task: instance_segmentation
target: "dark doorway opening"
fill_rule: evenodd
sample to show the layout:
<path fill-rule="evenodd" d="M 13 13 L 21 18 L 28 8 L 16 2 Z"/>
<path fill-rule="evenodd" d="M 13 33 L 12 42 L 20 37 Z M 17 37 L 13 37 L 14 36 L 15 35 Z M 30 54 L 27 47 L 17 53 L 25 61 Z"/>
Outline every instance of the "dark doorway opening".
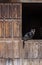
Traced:
<path fill-rule="evenodd" d="M 35 31 L 35 34 L 33 38 L 34 39 L 42 39 L 42 3 L 23 3 L 22 6 L 22 36 L 24 37 L 25 34 L 31 30 L 29 29 L 33 29 L 34 27 Z"/>

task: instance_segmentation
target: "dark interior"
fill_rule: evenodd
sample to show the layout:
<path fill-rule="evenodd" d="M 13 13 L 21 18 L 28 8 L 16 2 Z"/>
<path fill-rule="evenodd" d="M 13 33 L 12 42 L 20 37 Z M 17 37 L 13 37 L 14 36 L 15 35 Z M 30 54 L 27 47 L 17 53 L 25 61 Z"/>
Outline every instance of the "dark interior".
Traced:
<path fill-rule="evenodd" d="M 23 3 L 22 6 L 22 36 L 23 36 L 28 32 L 30 32 L 28 31 L 32 28 L 35 28 L 36 32 L 35 30 L 35 34 L 33 38 L 34 39 L 42 39 L 42 3 Z"/>

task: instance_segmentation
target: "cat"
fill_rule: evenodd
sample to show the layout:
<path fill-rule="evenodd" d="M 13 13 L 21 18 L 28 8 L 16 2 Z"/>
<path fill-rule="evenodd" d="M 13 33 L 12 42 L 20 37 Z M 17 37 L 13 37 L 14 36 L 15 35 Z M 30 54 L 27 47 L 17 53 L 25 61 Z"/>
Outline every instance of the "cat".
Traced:
<path fill-rule="evenodd" d="M 32 39 L 35 34 L 35 29 L 32 29 L 24 35 L 23 40 L 23 47 L 24 49 L 25 41 Z"/>

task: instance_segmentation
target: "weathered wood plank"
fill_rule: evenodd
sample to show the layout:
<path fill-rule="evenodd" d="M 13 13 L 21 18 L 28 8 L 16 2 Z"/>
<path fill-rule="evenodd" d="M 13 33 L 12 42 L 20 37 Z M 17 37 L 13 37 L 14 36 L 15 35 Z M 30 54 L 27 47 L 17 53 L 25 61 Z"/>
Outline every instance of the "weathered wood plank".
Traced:
<path fill-rule="evenodd" d="M 0 38 L 2 38 L 4 34 L 3 28 L 4 26 L 3 25 L 3 21 L 0 21 Z"/>
<path fill-rule="evenodd" d="M 10 12 L 10 18 L 17 18 L 17 9 L 16 5 L 12 5 L 12 3 L 9 8 L 10 10 L 9 14 Z"/>
<path fill-rule="evenodd" d="M 42 59 L 42 42 L 40 42 L 39 45 L 38 54 L 40 59 Z"/>
<path fill-rule="evenodd" d="M 33 65 L 39 65 L 39 60 L 37 59 L 35 60 L 33 60 Z"/>
<path fill-rule="evenodd" d="M 13 44 L 9 42 L 6 42 L 6 58 L 13 58 Z"/>
<path fill-rule="evenodd" d="M 0 43 L 0 57 L 4 58 L 5 56 L 5 48 L 6 50 L 5 45 L 6 47 L 5 43 L 1 42 Z"/>
<path fill-rule="evenodd" d="M 5 65 L 5 60 L 4 59 L 0 59 L 0 65 Z"/>
<path fill-rule="evenodd" d="M 23 54 L 24 58 L 28 58 L 29 57 L 29 53 L 30 49 L 29 51 L 30 47 L 30 44 L 29 43 L 25 43 L 24 50 L 24 54 L 23 52 L 24 56 Z"/>
<path fill-rule="evenodd" d="M 1 17 L 1 4 L 0 6 L 0 19 Z"/>
<path fill-rule="evenodd" d="M 26 2 L 32 2 L 32 0 L 20 0 L 20 2 L 26 3 L 24 2 L 28 3 Z"/>
<path fill-rule="evenodd" d="M 23 59 L 23 65 L 28 65 L 28 59 Z"/>
<path fill-rule="evenodd" d="M 12 3 L 9 7 L 9 12 L 10 10 L 9 14 L 10 12 L 10 18 L 21 18 L 21 5 L 13 4 Z"/>
<path fill-rule="evenodd" d="M 13 65 L 13 63 L 11 62 L 14 62 L 10 59 L 5 59 L 5 65 Z"/>
<path fill-rule="evenodd" d="M 36 42 L 32 43 L 33 45 L 32 44 L 33 51 L 32 52 L 33 54 L 33 58 L 38 58 L 38 51 L 39 47 L 38 49 L 38 43 L 34 43 Z"/>
<path fill-rule="evenodd" d="M 13 45 L 13 54 L 14 58 L 20 58 L 20 51 L 19 47 L 20 41 L 18 40 L 14 40 Z"/>
<path fill-rule="evenodd" d="M 42 65 L 42 58 L 39 62 L 40 65 Z"/>
<path fill-rule="evenodd" d="M 5 4 L 1 5 L 1 6 L 2 18 L 9 18 L 9 5 L 8 4 Z"/>
<path fill-rule="evenodd" d="M 19 20 L 14 20 L 13 25 L 13 36 L 16 37 L 21 37 L 21 20 L 17 21 Z"/>
<path fill-rule="evenodd" d="M 32 2 L 42 2 L 42 0 L 32 0 Z"/>
<path fill-rule="evenodd" d="M 31 42 L 31 41 L 25 42 L 25 45 L 24 48 L 22 47 L 22 52 L 21 52 L 22 53 L 22 56 L 21 56 L 22 58 L 38 58 L 38 49 L 39 49 L 39 45 L 38 44 L 39 44 L 39 42 L 34 42 L 34 41 Z M 23 43 L 23 42 L 22 43 Z M 23 45 L 22 45 L 23 46 Z"/>
<path fill-rule="evenodd" d="M 11 2 L 20 2 L 20 0 L 11 0 Z"/>
<path fill-rule="evenodd" d="M 4 31 L 5 35 L 5 38 L 9 38 L 12 37 L 12 23 L 9 21 L 5 21 L 4 23 L 5 33 Z"/>

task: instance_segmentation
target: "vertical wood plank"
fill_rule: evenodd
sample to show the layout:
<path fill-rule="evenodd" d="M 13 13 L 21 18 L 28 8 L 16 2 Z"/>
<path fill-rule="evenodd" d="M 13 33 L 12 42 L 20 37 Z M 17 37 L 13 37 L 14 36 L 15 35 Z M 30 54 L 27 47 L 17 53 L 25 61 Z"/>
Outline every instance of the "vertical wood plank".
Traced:
<path fill-rule="evenodd" d="M 13 45 L 14 57 L 15 58 L 20 58 L 20 53 L 19 44 L 19 40 L 14 40 Z"/>
<path fill-rule="evenodd" d="M 33 47 L 32 45 L 33 50 L 32 54 L 33 52 L 33 58 L 38 58 L 38 43 L 37 42 L 33 42 Z"/>
<path fill-rule="evenodd" d="M 11 2 L 20 2 L 20 0 L 11 0 Z"/>
<path fill-rule="evenodd" d="M 0 6 L 0 19 L 1 17 L 1 4 Z"/>
<path fill-rule="evenodd" d="M 33 53 L 32 48 L 32 42 L 29 42 L 29 51 L 28 58 L 32 58 L 33 54 L 32 51 Z"/>
<path fill-rule="evenodd" d="M 12 60 L 8 59 L 7 58 L 6 63 L 5 65 L 12 65 Z"/>
<path fill-rule="evenodd" d="M 39 45 L 38 53 L 39 57 L 39 59 L 42 59 L 42 42 L 40 42 Z"/>
<path fill-rule="evenodd" d="M 16 37 L 20 37 L 21 35 L 21 26 L 20 22 L 22 21 L 14 20 L 13 25 L 13 36 Z"/>
<path fill-rule="evenodd" d="M 5 51 L 6 47 L 5 49 L 5 43 L 1 42 L 0 43 L 0 57 L 4 58 L 5 56 Z"/>
<path fill-rule="evenodd" d="M 40 59 L 40 65 L 42 65 L 42 59 Z"/>
<path fill-rule="evenodd" d="M 2 18 L 9 18 L 9 5 L 5 4 L 2 4 Z"/>
<path fill-rule="evenodd" d="M 14 65 L 20 65 L 20 63 L 19 59 L 14 59 Z"/>
<path fill-rule="evenodd" d="M 24 58 L 24 52 L 23 45 L 23 41 L 21 39 L 20 42 L 19 46 L 20 52 L 20 58 Z"/>
<path fill-rule="evenodd" d="M 23 65 L 23 59 L 20 59 L 20 65 Z"/>
<path fill-rule="evenodd" d="M 13 58 L 13 46 L 12 48 L 13 44 L 12 46 L 13 43 L 8 42 L 7 44 L 6 42 L 6 58 Z"/>
<path fill-rule="evenodd" d="M 9 21 L 5 21 L 4 25 L 5 24 L 4 26 L 5 30 L 5 36 L 6 38 L 10 38 L 12 35 L 12 23 Z"/>
<path fill-rule="evenodd" d="M 28 59 L 29 51 L 29 47 L 30 47 L 29 43 L 26 43 L 25 41 L 24 52 L 24 58 Z"/>
<path fill-rule="evenodd" d="M 17 18 L 21 18 L 22 13 L 21 10 L 21 8 L 22 10 L 21 5 L 17 5 Z"/>
<path fill-rule="evenodd" d="M 42 0 L 32 0 L 32 2 L 38 2 L 42 1 Z"/>
<path fill-rule="evenodd" d="M 33 61 L 31 60 L 29 60 L 29 65 L 33 65 Z"/>
<path fill-rule="evenodd" d="M 0 65 L 5 65 L 5 60 L 4 59 L 0 59 Z"/>
<path fill-rule="evenodd" d="M 28 59 L 23 59 L 23 65 L 27 65 L 28 63 Z"/>
<path fill-rule="evenodd" d="M 3 27 L 4 29 L 3 21 L 0 21 L 0 38 L 2 38 L 4 34 L 4 32 Z"/>
<path fill-rule="evenodd" d="M 33 60 L 33 65 L 39 65 L 39 61 L 40 60 L 37 59 Z"/>
<path fill-rule="evenodd" d="M 10 14 L 10 18 L 17 18 L 17 5 L 11 4 L 10 7 L 10 13 L 9 11 Z"/>

